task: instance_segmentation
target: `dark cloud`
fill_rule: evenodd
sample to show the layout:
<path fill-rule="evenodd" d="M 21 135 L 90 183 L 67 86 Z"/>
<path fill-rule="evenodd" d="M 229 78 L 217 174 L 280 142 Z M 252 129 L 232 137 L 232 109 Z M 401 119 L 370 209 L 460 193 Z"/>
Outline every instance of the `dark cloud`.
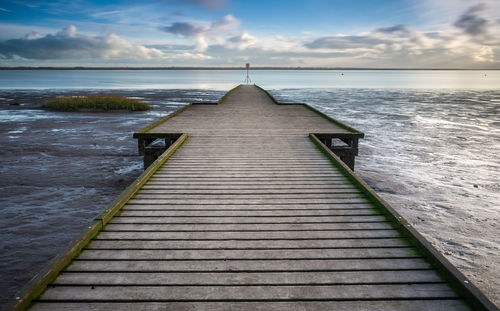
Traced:
<path fill-rule="evenodd" d="M 114 34 L 108 34 L 101 36 L 90 36 L 79 34 L 74 26 L 70 26 L 53 35 L 50 34 L 33 38 L 29 36 L 24 38 L 7 40 L 0 43 L 0 54 L 5 58 L 9 58 L 20 57 L 28 59 L 71 59 L 94 58 L 101 59 L 124 58 L 133 58 L 148 59 L 162 56 L 162 54 L 159 50 L 142 46 L 137 46 Z"/>
<path fill-rule="evenodd" d="M 407 26 L 402 24 L 398 24 L 400 25 L 397 25 L 389 27 L 385 27 L 376 29 L 375 32 L 387 34 L 393 34 L 406 35 L 410 33 L 411 33 L 411 29 Z"/>
<path fill-rule="evenodd" d="M 469 8 L 466 12 L 462 14 L 454 24 L 455 26 L 464 30 L 464 32 L 470 35 L 482 35 L 487 33 L 488 21 L 480 16 L 480 13 L 488 7 L 483 3 Z"/>
<path fill-rule="evenodd" d="M 175 22 L 169 26 L 161 27 L 160 29 L 168 33 L 171 33 L 176 35 L 180 35 L 186 37 L 192 37 L 197 36 L 208 30 L 208 28 L 204 26 L 195 23 L 187 22 Z"/>
<path fill-rule="evenodd" d="M 165 26 L 160 28 L 160 30 L 177 35 L 180 35 L 186 37 L 195 37 L 208 32 L 213 31 L 217 31 L 230 30 L 236 28 L 241 22 L 232 15 L 229 14 L 215 21 L 208 26 L 203 25 L 199 23 L 189 22 L 177 22 L 173 23 L 169 26 Z"/>
<path fill-rule="evenodd" d="M 303 44 L 307 47 L 311 49 L 340 49 L 361 48 L 384 43 L 388 43 L 384 40 L 380 39 L 369 36 L 327 36 L 325 37 L 321 37 L 309 43 Z"/>

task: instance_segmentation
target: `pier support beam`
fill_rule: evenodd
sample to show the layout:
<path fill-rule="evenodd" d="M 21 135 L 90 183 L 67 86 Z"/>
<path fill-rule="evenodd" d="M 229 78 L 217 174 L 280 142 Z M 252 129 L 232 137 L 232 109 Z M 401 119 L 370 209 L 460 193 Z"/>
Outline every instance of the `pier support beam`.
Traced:
<path fill-rule="evenodd" d="M 138 147 L 139 155 L 144 155 L 144 169 L 146 169 L 166 150 L 183 134 L 158 134 L 152 133 L 142 134 L 136 133 L 133 137 L 138 139 Z"/>
<path fill-rule="evenodd" d="M 358 137 L 353 135 L 333 134 L 315 134 L 321 142 L 327 146 L 331 150 L 352 170 L 354 170 L 355 162 L 355 158 L 358 154 Z"/>

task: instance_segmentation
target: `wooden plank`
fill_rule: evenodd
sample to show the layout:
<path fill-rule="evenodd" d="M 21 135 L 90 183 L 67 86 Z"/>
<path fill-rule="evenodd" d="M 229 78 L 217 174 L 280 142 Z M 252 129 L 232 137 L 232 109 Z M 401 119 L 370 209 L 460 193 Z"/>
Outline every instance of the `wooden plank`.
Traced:
<path fill-rule="evenodd" d="M 136 201 L 129 202 L 124 209 L 141 210 L 203 210 L 207 211 L 216 210 L 288 210 L 347 210 L 368 209 L 372 209 L 374 207 L 365 201 L 360 202 L 342 203 L 348 200 L 342 200 L 341 202 L 326 204 L 314 204 L 302 202 L 302 204 L 246 204 L 248 203 L 240 204 L 209 205 L 195 204 L 179 204 L 173 205 L 169 203 L 163 204 L 155 204 L 133 203 Z"/>
<path fill-rule="evenodd" d="M 144 210 L 133 210 L 123 209 L 119 216 L 129 216 L 152 217 L 159 216 L 164 217 L 169 216 L 182 217 L 180 216 L 201 217 L 240 217 L 244 216 L 249 217 L 259 217 L 268 216 L 272 217 L 283 216 L 289 217 L 298 216 L 322 216 L 326 215 L 335 216 L 344 215 L 342 216 L 355 215 L 357 216 L 362 215 L 381 215 L 381 213 L 377 211 L 369 209 L 363 210 L 337 210 L 293 211 L 286 210 L 282 211 L 277 210 L 271 211 L 233 211 L 229 210 L 217 211 L 183 211 L 161 210 L 150 211 Z"/>
<path fill-rule="evenodd" d="M 132 273 L 114 272 L 101 274 L 84 272 L 73 273 L 69 272 L 62 273 L 53 284 L 60 285 L 139 285 L 225 285 L 229 284 L 252 285 L 303 284 L 317 285 L 321 284 L 328 285 L 352 284 L 397 283 L 405 284 L 418 283 L 443 283 L 441 279 L 434 270 L 404 271 L 392 271 L 348 272 L 285 272 L 257 273 L 253 272 L 241 273 L 226 272 L 216 273 L 153 273 L 149 272 L 141 273 Z"/>
<path fill-rule="evenodd" d="M 250 241 L 240 240 L 236 243 L 232 240 L 218 240 L 216 244 L 209 240 L 118 240 L 114 239 L 110 240 L 95 239 L 88 245 L 88 249 L 225 249 L 253 249 L 264 248 L 269 249 L 278 248 L 285 249 L 308 248 L 343 248 L 386 247 L 404 247 L 408 245 L 407 239 L 381 238 L 378 239 L 344 239 L 316 240 L 252 240 Z"/>
<path fill-rule="evenodd" d="M 429 269 L 431 266 L 422 259 L 414 258 L 407 258 L 403 259 L 333 259 L 327 260 L 323 259 L 305 260 L 267 260 L 263 261 L 253 260 L 228 260 L 178 261 L 115 261 L 109 260 L 103 261 L 89 260 L 74 260 L 66 270 L 69 271 L 94 271 L 100 273 L 104 271 L 109 272 L 115 271 L 126 272 L 151 271 L 159 272 L 204 271 L 210 271 L 214 272 L 227 271 L 231 272 L 242 271 L 266 272 L 291 271 L 354 271 L 377 270 L 414 270 Z"/>
<path fill-rule="evenodd" d="M 323 198 L 327 199 L 346 198 L 358 198 L 363 195 L 358 191 L 342 191 L 341 192 L 321 193 L 301 193 L 296 191 L 292 193 L 281 192 L 267 193 L 256 193 L 256 191 L 249 193 L 244 193 L 238 194 L 233 191 L 227 193 L 214 191 L 201 194 L 195 194 L 171 193 L 162 191 L 153 193 L 147 192 L 139 192 L 133 197 L 138 200 L 142 199 L 153 200 L 153 199 L 166 200 L 183 199 L 196 200 L 200 199 L 207 200 L 218 200 L 222 201 L 226 200 L 234 200 L 235 203 L 242 200 L 247 201 L 258 199 L 264 200 L 267 199 L 273 200 L 280 199 L 301 199 L 305 200 L 310 199 L 319 200 Z"/>
<path fill-rule="evenodd" d="M 187 185 L 191 184 L 194 185 L 253 185 L 259 186 L 282 185 L 302 185 L 306 186 L 313 185 L 340 185 L 338 184 L 350 185 L 347 179 L 343 177 L 327 178 L 275 178 L 243 179 L 242 178 L 238 179 L 201 179 L 189 180 L 183 179 L 183 180 L 168 178 L 163 178 L 152 176 L 147 184 L 156 183 L 167 184 L 176 185 L 174 184 Z"/>
<path fill-rule="evenodd" d="M 134 301 L 157 301 L 180 300 L 196 301 L 215 300 L 264 300 L 268 299 L 279 300 L 288 300 L 293 299 L 300 300 L 315 299 L 338 300 L 357 300 L 383 299 L 387 300 L 396 299 L 434 298 L 444 299 L 457 297 L 447 284 L 413 284 L 409 285 L 399 284 L 397 285 L 351 285 L 311 286 L 114 286 L 110 287 L 104 286 L 78 286 L 58 286 L 49 289 L 41 296 L 40 300 L 80 300 L 97 301 L 101 300 Z"/>
<path fill-rule="evenodd" d="M 106 311 L 111 310 L 138 311 L 149 310 L 153 311 L 176 310 L 238 310 L 243 311 L 266 310 L 284 311 L 299 310 L 312 310 L 325 311 L 329 310 L 344 311 L 367 311 L 374 310 L 397 311 L 405 310 L 406 311 L 444 311 L 449 310 L 460 311 L 471 310 L 462 300 L 453 299 L 435 300 L 413 300 L 379 301 L 374 300 L 368 301 L 304 301 L 282 302 L 271 301 L 259 302 L 188 302 L 169 302 L 165 303 L 152 302 L 142 303 L 138 302 L 132 303 L 125 303 L 67 302 L 63 304 L 56 302 L 37 302 L 31 310 L 40 311 L 67 310 L 83 310 Z"/>
<path fill-rule="evenodd" d="M 177 175 L 173 174 L 155 175 L 152 179 L 152 181 L 170 182 L 179 182 L 190 183 L 188 182 L 204 183 L 208 182 L 215 183 L 242 182 L 247 184 L 252 183 L 254 184 L 263 182 L 264 183 L 270 183 L 274 182 L 283 184 L 302 182 L 328 183 L 337 184 L 339 183 L 348 184 L 348 180 L 344 176 L 338 175 L 299 175 L 274 173 L 265 175 L 256 174 L 252 175 L 248 174 L 225 174 L 217 175 L 191 174 Z"/>
<path fill-rule="evenodd" d="M 250 240 L 283 239 L 287 240 L 302 239 L 332 239 L 365 238 L 379 238 L 384 237 L 393 238 L 400 237 L 399 233 L 394 230 L 378 230 L 374 231 L 364 230 L 353 230 L 351 231 L 283 231 L 235 232 L 116 232 L 102 231 L 98 238 L 103 239 L 139 239 L 150 240 L 171 239 L 194 240 L 203 240 L 212 239 L 216 241 L 225 239 L 234 240 Z"/>
<path fill-rule="evenodd" d="M 391 223 L 387 222 L 369 222 L 367 223 L 324 223 L 302 224 L 298 223 L 284 224 L 209 224 L 130 224 L 110 223 L 106 225 L 105 230 L 108 231 L 218 231 L 216 232 L 226 231 L 307 231 L 305 230 L 314 231 L 369 230 L 392 230 Z"/>
<path fill-rule="evenodd" d="M 338 258 L 405 258 L 420 257 L 412 248 L 361 248 L 359 249 L 324 249 L 316 250 L 312 249 L 304 250 L 299 249 L 291 250 L 269 249 L 271 250 L 226 250 L 222 249 L 214 250 L 161 250 L 157 249 L 151 250 L 93 250 L 89 249 L 81 253 L 78 260 L 105 260 L 109 259 L 116 260 L 213 260 L 220 259 L 224 260 L 249 259 L 262 260 L 275 259 L 315 259 Z"/>
<path fill-rule="evenodd" d="M 183 173 L 168 173 L 159 173 L 155 174 L 155 178 L 169 178 L 211 178 L 215 179 L 222 178 L 243 178 L 247 179 L 256 178 L 288 178 L 292 177 L 297 178 L 319 178 L 340 177 L 344 178 L 343 175 L 336 173 L 299 173 L 289 172 L 291 173 L 284 172 L 254 173 L 230 173 L 232 172 L 225 173 L 221 172 L 221 173 L 189 173 L 191 174 Z"/>
<path fill-rule="evenodd" d="M 205 174 L 222 173 L 230 174 L 239 173 L 251 174 L 272 173 L 302 173 L 306 172 L 312 174 L 325 174 L 325 168 L 317 167 L 319 168 L 308 168 L 300 167 L 302 168 L 288 167 L 264 167 L 256 168 L 236 167 L 216 167 L 204 168 L 200 167 L 196 168 L 170 167 L 164 167 L 156 173 L 157 175 L 182 173 L 201 173 Z M 340 174 L 331 173 L 331 174 L 340 175 Z"/>
<path fill-rule="evenodd" d="M 160 199 L 138 198 L 129 199 L 129 203 L 136 204 L 153 204 L 184 205 L 188 204 L 207 205 L 238 205 L 265 205 L 274 204 L 279 205 L 316 204 L 335 204 L 358 203 L 369 203 L 368 199 L 347 195 L 337 195 L 336 198 L 326 199 L 300 199 L 280 198 L 274 199 L 270 198 L 262 199 L 195 199 L 191 198 L 181 199 Z"/>
<path fill-rule="evenodd" d="M 138 194 L 147 195 L 151 194 L 186 195 L 214 195 L 218 196 L 227 195 L 280 195 L 284 194 L 309 195 L 314 194 L 316 198 L 326 194 L 337 193 L 361 193 L 359 190 L 351 186 L 350 187 L 323 189 L 278 189 L 274 190 L 264 189 L 227 189 L 205 190 L 199 190 L 181 189 L 177 190 L 165 188 L 158 188 L 152 189 L 143 187 Z"/>
<path fill-rule="evenodd" d="M 153 182 L 149 182 L 148 184 L 143 186 L 141 190 L 166 190 L 170 192 L 173 190 L 215 190 L 242 190 L 246 191 L 255 190 L 276 191 L 299 190 L 309 191 L 310 192 L 314 190 L 323 190 L 354 189 L 358 189 L 351 185 L 340 183 L 330 185 L 326 184 L 313 185 L 299 184 L 277 184 L 259 185 L 253 184 L 235 185 L 231 183 L 223 184 L 215 184 L 217 185 L 209 184 L 203 185 L 189 184 Z"/>
<path fill-rule="evenodd" d="M 305 217 L 307 216 L 297 217 L 290 217 L 278 216 L 274 217 L 270 216 L 260 217 L 220 217 L 174 217 L 170 216 L 164 217 L 160 216 L 150 217 L 146 216 L 142 217 L 133 216 L 129 217 L 121 216 L 115 216 L 112 223 L 174 223 L 178 224 L 185 223 L 216 223 L 220 224 L 229 223 L 235 223 L 239 224 L 248 223 L 318 223 L 370 222 L 385 222 L 386 220 L 385 216 L 370 216 L 363 215 L 359 216 L 325 216 L 321 217 L 317 216 Z"/>
<path fill-rule="evenodd" d="M 276 162 L 272 163 L 265 163 L 255 164 L 254 162 L 244 163 L 225 163 L 220 164 L 216 163 L 201 163 L 197 161 L 190 163 L 184 163 L 180 162 L 174 163 L 168 163 L 162 167 L 162 170 L 177 170 L 196 171 L 200 170 L 202 171 L 218 169 L 239 170 L 276 170 L 281 169 L 296 170 L 307 170 L 330 169 L 332 168 L 331 164 L 325 161 L 324 163 L 315 163 L 305 162 L 300 164 Z"/>

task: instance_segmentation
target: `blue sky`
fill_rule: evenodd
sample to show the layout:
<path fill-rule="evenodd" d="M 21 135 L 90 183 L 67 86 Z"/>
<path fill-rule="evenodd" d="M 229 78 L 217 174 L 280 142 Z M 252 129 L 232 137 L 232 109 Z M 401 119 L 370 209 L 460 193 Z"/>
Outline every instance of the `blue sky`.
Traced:
<path fill-rule="evenodd" d="M 0 1 L 0 66 L 239 66 L 247 62 L 260 66 L 393 67 L 410 68 L 500 68 L 500 1 L 496 0 L 411 0 L 387 1 L 373 0 L 351 1 L 324 1 L 318 0 L 298 1 L 184 0 L 128 1 L 33 1 L 17 0 L 13 1 Z"/>

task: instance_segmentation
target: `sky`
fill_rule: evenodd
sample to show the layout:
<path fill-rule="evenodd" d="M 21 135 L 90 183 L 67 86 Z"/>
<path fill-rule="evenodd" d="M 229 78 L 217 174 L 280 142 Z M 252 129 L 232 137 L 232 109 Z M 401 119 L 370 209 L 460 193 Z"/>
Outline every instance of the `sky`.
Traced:
<path fill-rule="evenodd" d="M 148 66 L 196 66 L 213 67 L 242 66 L 247 62 L 254 66 L 398 68 L 457 68 L 500 69 L 500 0 L 352 0 L 348 1 L 292 0 L 156 0 L 144 1 L 88 0 L 30 1 L 22 0 L 8 1 L 0 0 L 0 66 Z"/>

